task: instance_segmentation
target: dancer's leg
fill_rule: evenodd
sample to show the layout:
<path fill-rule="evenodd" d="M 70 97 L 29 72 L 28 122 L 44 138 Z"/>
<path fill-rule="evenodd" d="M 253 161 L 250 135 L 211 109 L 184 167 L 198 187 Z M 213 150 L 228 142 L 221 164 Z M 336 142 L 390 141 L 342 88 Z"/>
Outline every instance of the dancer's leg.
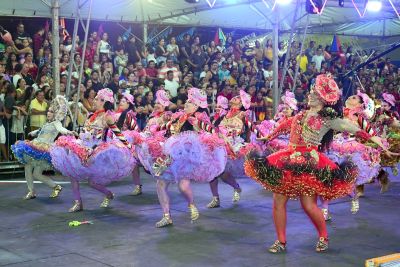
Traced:
<path fill-rule="evenodd" d="M 219 178 L 217 177 L 209 183 L 211 192 L 212 192 L 213 197 L 219 198 L 218 185 L 218 180 Z"/>
<path fill-rule="evenodd" d="M 169 214 L 170 212 L 170 201 L 168 193 L 168 187 L 170 183 L 166 181 L 161 179 L 157 179 L 157 183 L 156 185 L 158 198 L 164 214 Z"/>
<path fill-rule="evenodd" d="M 286 244 L 286 220 L 287 222 L 286 208 L 288 197 L 281 194 L 278 194 L 274 193 L 273 198 L 273 218 L 275 226 L 277 237 L 279 242 Z"/>
<path fill-rule="evenodd" d="M 313 195 L 315 196 L 301 196 L 300 199 L 301 204 L 303 209 L 310 219 L 318 231 L 319 237 L 328 238 L 328 232 L 327 234 L 326 224 L 321 210 L 318 208 L 317 203 L 317 196 Z"/>
<path fill-rule="evenodd" d="M 222 181 L 231 186 L 235 189 L 240 189 L 240 187 L 236 180 L 233 176 L 228 173 L 224 173 L 221 177 Z"/>
<path fill-rule="evenodd" d="M 42 174 L 44 170 L 42 167 L 36 166 L 38 167 L 34 167 L 33 173 L 33 177 L 39 180 L 44 183 L 51 188 L 54 188 L 57 184 L 50 178 Z"/>
<path fill-rule="evenodd" d="M 69 212 L 75 212 L 83 210 L 83 208 L 80 191 L 80 187 L 79 182 L 74 179 L 71 179 L 70 177 L 71 184 L 74 200 L 74 204 L 69 210 Z"/>
<path fill-rule="evenodd" d="M 131 194 L 135 196 L 142 194 L 142 188 L 141 181 L 139 173 L 139 167 L 137 164 L 132 172 L 132 176 L 134 187 L 134 189 Z"/>
<path fill-rule="evenodd" d="M 27 184 L 28 189 L 30 192 L 34 192 L 34 181 L 32 173 L 33 171 L 33 166 L 30 164 L 26 164 L 24 168 L 25 172 L 25 177 Z"/>
<path fill-rule="evenodd" d="M 190 184 L 190 180 L 186 179 L 183 179 L 179 181 L 178 186 L 180 191 L 183 195 L 187 201 L 188 203 L 188 205 L 192 205 L 194 202 L 193 197 L 193 193 Z"/>

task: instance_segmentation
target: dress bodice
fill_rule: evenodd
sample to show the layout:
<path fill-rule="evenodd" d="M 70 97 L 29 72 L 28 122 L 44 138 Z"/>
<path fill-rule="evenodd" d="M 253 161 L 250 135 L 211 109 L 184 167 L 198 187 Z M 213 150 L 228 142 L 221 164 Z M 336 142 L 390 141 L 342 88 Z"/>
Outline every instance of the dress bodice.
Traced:
<path fill-rule="evenodd" d="M 60 132 L 62 134 L 67 134 L 69 131 L 63 127 L 60 121 L 52 121 L 54 122 L 49 122 L 43 125 L 43 126 L 38 132 L 37 137 L 31 142 L 38 143 L 43 143 L 50 144 L 54 142 Z"/>
<path fill-rule="evenodd" d="M 219 125 L 219 129 L 225 134 L 229 136 L 238 136 L 242 134 L 243 133 L 244 125 L 243 121 L 241 117 L 241 113 L 240 112 L 232 117 L 228 117 L 228 115 L 224 116 L 224 117 Z"/>

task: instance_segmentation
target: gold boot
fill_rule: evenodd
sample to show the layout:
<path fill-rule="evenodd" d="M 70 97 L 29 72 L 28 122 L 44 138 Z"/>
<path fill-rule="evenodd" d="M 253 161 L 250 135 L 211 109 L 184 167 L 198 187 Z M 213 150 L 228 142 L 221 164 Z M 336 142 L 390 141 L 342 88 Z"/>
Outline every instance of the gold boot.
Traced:
<path fill-rule="evenodd" d="M 319 252 L 323 252 L 327 250 L 328 248 L 328 238 L 320 237 L 317 243 L 316 247 L 316 251 Z"/>
<path fill-rule="evenodd" d="M 173 224 L 172 218 L 171 217 L 169 213 L 165 213 L 167 214 L 164 214 L 162 219 L 158 222 L 156 223 L 156 227 L 159 228 L 165 227 Z"/>
<path fill-rule="evenodd" d="M 364 185 L 359 185 L 357 186 L 356 187 L 356 196 L 357 198 L 362 197 L 364 197 Z"/>
<path fill-rule="evenodd" d="M 232 201 L 233 203 L 237 203 L 240 199 L 240 193 L 242 192 L 241 188 L 236 188 L 238 189 L 234 189 L 234 192 Z"/>
<path fill-rule="evenodd" d="M 359 210 L 359 200 L 357 198 L 353 198 L 351 202 L 351 212 L 352 214 L 356 214 Z"/>
<path fill-rule="evenodd" d="M 188 207 L 191 214 L 191 218 L 192 222 L 198 219 L 199 217 L 199 212 L 197 208 L 194 204 L 190 204 L 189 207 Z"/>
<path fill-rule="evenodd" d="M 136 196 L 141 195 L 142 193 L 142 185 L 135 185 L 134 189 L 131 194 L 131 195 Z"/>
<path fill-rule="evenodd" d="M 321 210 L 323 214 L 325 221 L 329 221 L 333 218 L 332 217 L 327 208 L 322 208 Z"/>
<path fill-rule="evenodd" d="M 53 189 L 53 190 L 49 197 L 52 198 L 57 198 L 61 192 L 62 191 L 62 187 L 60 185 L 56 185 Z"/>
<path fill-rule="evenodd" d="M 220 202 L 219 197 L 216 197 L 214 196 L 211 201 L 211 202 L 207 204 L 207 208 L 215 208 L 220 207 Z"/>
<path fill-rule="evenodd" d="M 82 201 L 80 200 L 75 200 L 74 203 L 74 205 L 70 208 L 68 212 L 70 212 L 70 213 L 82 211 L 83 209 Z"/>
<path fill-rule="evenodd" d="M 36 194 L 32 191 L 30 191 L 25 195 L 24 200 L 28 200 L 36 198 Z"/>
<path fill-rule="evenodd" d="M 103 200 L 103 201 L 100 206 L 101 208 L 105 208 L 109 207 L 111 200 L 115 199 L 114 198 L 114 194 L 110 195 L 112 196 L 106 196 Z"/>
<path fill-rule="evenodd" d="M 273 245 L 269 247 L 268 251 L 271 253 L 276 254 L 282 253 L 286 251 L 286 243 L 283 243 L 278 240 L 276 240 Z"/>

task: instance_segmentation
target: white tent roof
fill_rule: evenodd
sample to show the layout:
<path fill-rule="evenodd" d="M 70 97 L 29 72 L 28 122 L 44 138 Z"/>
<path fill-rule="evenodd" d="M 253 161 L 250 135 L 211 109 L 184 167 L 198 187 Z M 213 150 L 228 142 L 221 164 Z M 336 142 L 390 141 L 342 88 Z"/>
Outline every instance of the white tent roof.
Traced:
<path fill-rule="evenodd" d="M 214 7 L 210 8 L 205 0 L 201 0 L 196 4 L 190 4 L 182 0 L 93 0 L 92 19 L 106 21 L 115 21 L 175 25 L 216 26 L 230 28 L 255 29 L 268 31 L 272 29 L 275 11 L 270 10 L 274 0 L 216 0 Z M 376 14 L 367 12 L 363 18 L 359 16 L 351 1 L 345 0 L 345 7 L 338 7 L 338 0 L 328 0 L 327 4 L 322 15 L 307 15 L 305 8 L 305 0 L 301 0 L 296 29 L 301 30 L 309 22 L 309 33 L 315 33 L 338 34 L 363 36 L 400 36 L 400 19 L 388 0 L 382 0 L 383 6 L 382 10 Z M 50 0 L 13 0 L 4 2 L 0 6 L 0 16 L 51 17 Z M 280 31 L 289 31 L 294 16 L 295 4 L 291 4 L 280 9 Z M 72 18 L 76 16 L 77 4 L 78 0 L 60 0 L 60 17 Z M 79 0 L 83 5 L 79 12 L 85 17 L 88 13 L 88 0 Z M 393 5 L 400 11 L 400 0 L 392 0 Z M 354 0 L 362 10 L 364 0 Z"/>

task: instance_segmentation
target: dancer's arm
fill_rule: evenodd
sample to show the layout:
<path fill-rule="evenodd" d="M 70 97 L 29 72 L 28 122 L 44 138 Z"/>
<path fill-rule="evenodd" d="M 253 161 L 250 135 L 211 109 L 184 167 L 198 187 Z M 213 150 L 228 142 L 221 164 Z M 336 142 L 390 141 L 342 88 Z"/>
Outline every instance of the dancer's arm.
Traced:
<path fill-rule="evenodd" d="M 77 136 L 77 133 L 73 131 L 70 131 L 62 126 L 62 123 L 59 121 L 54 121 L 54 125 L 57 131 L 63 135 L 73 135 Z"/>
<path fill-rule="evenodd" d="M 291 125 L 294 118 L 295 117 L 289 117 L 291 118 L 286 118 L 280 121 L 277 126 L 270 134 L 264 137 L 260 138 L 257 139 L 263 141 L 268 141 L 272 140 L 281 135 L 290 133 Z"/>
<path fill-rule="evenodd" d="M 106 122 L 108 126 L 119 140 L 126 146 L 129 148 L 131 148 L 131 144 L 129 143 L 121 132 L 119 128 L 116 125 L 114 120 L 110 114 L 107 114 L 106 117 Z"/>

